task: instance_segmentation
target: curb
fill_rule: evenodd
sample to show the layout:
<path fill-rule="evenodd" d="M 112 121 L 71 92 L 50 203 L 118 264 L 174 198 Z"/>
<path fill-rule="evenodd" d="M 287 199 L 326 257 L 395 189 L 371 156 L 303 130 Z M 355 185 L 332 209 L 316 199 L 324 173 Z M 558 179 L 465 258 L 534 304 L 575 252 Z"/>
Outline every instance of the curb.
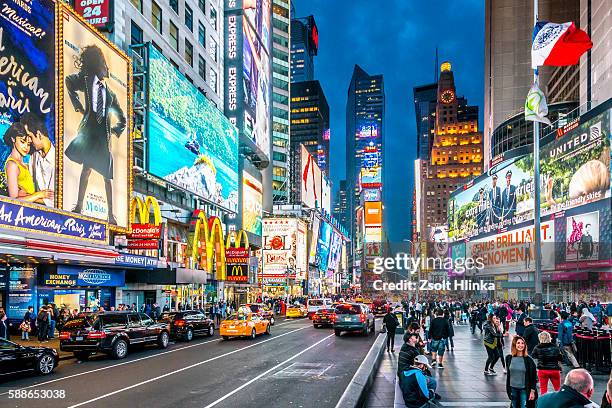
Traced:
<path fill-rule="evenodd" d="M 383 355 L 385 343 L 386 334 L 380 333 L 363 361 L 356 372 L 336 406 L 336 408 L 356 408 L 360 407 L 364 404 L 366 397 L 366 392 L 373 383 L 375 375 L 378 370 Z"/>

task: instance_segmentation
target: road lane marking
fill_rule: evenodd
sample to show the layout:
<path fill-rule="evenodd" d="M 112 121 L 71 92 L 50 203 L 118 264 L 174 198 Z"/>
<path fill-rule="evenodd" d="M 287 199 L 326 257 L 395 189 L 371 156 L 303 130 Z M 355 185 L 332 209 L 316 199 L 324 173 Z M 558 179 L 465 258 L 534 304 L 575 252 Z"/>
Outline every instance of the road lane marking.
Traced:
<path fill-rule="evenodd" d="M 223 354 L 197 363 L 195 363 L 150 379 L 131 385 L 100 396 L 68 407 L 69 408 L 74 408 L 94 402 L 108 397 L 146 384 L 152 382 L 157 381 L 161 379 L 210 362 L 227 356 L 259 345 L 285 336 L 304 329 L 309 326 L 306 326 L 301 328 L 295 329 L 283 334 L 272 337 L 266 340 L 255 343 Z"/>
<path fill-rule="evenodd" d="M 277 369 L 315 347 L 326 340 L 334 336 L 334 334 L 330 334 L 330 335 L 322 339 L 296 354 L 282 362 L 262 373 L 257 376 L 249 381 L 243 384 L 229 393 L 213 402 L 204 408 L 210 408 L 225 400 L 264 376 Z"/>
<path fill-rule="evenodd" d="M 26 386 L 20 387 L 18 389 L 27 389 L 34 388 L 64 380 L 114 368 L 141 361 L 166 355 L 167 354 L 172 353 L 186 349 L 203 345 L 215 342 L 222 340 L 222 338 L 218 338 L 216 339 L 210 340 L 199 343 L 188 345 L 178 348 L 174 348 L 170 350 L 155 354 L 111 365 L 74 374 L 50 380 Z M 295 323 L 295 321 L 283 322 L 285 323 L 276 324 L 272 327 L 278 327 L 286 324 Z M 6 395 L 10 392 L 0 393 L 0 396 Z M 307 325 L 303 328 L 309 327 Z"/>

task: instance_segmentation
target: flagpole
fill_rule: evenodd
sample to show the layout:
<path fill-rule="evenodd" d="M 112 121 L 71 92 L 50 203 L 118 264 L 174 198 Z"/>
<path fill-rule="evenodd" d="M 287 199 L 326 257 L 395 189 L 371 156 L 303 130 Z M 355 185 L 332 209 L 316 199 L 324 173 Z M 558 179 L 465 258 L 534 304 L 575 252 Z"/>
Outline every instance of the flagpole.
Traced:
<path fill-rule="evenodd" d="M 534 303 L 541 311 L 543 285 L 542 284 L 541 257 L 540 216 L 540 123 L 537 121 L 533 121 L 533 133 L 534 141 L 533 145 L 534 151 L 533 158 L 534 156 L 534 233 L 535 253 L 535 272 L 534 276 L 535 286 Z M 534 28 L 538 21 L 538 0 L 534 0 L 533 4 L 534 10 Z M 538 83 L 538 69 L 534 69 L 534 83 Z"/>

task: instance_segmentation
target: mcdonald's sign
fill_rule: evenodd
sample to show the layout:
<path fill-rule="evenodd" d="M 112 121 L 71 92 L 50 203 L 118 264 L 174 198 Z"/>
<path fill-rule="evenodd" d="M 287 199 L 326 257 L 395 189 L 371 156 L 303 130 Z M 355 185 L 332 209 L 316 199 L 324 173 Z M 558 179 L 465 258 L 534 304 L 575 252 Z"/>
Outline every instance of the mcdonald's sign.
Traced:
<path fill-rule="evenodd" d="M 139 197 L 133 197 L 130 204 L 131 209 L 130 214 L 131 231 L 127 238 L 131 239 L 160 239 L 161 235 L 161 227 L 162 219 L 158 201 L 154 197 L 148 196 L 144 200 Z M 152 211 L 153 213 L 153 223 L 150 223 L 150 217 Z M 139 223 L 135 223 L 137 215 L 140 222 Z"/>
<path fill-rule="evenodd" d="M 235 265 L 228 266 L 229 272 L 227 277 L 227 281 L 236 282 L 248 282 L 248 264 L 233 264 Z"/>

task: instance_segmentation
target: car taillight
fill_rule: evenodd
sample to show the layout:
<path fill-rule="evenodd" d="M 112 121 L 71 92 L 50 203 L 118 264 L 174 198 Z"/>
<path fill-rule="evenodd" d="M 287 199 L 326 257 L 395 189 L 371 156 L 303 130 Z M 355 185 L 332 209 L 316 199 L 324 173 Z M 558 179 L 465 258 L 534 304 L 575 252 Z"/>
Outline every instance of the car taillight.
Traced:
<path fill-rule="evenodd" d="M 319 315 L 315 314 L 313 316 L 314 321 L 315 320 L 316 320 L 320 318 Z"/>
<path fill-rule="evenodd" d="M 360 316 L 360 320 L 362 323 L 366 321 L 366 315 L 363 313 L 361 313 Z"/>
<path fill-rule="evenodd" d="M 88 334 L 87 338 L 92 339 L 102 339 L 106 337 L 106 332 L 102 331 L 93 331 Z"/>
<path fill-rule="evenodd" d="M 185 325 L 185 320 L 176 320 L 174 323 L 175 326 L 180 327 L 186 326 Z"/>
<path fill-rule="evenodd" d="M 331 313 L 330 316 L 331 320 L 334 321 L 335 321 L 336 317 L 336 314 L 335 313 Z"/>
<path fill-rule="evenodd" d="M 70 333 L 68 332 L 60 332 L 59 339 L 62 340 L 69 340 L 70 338 Z"/>

